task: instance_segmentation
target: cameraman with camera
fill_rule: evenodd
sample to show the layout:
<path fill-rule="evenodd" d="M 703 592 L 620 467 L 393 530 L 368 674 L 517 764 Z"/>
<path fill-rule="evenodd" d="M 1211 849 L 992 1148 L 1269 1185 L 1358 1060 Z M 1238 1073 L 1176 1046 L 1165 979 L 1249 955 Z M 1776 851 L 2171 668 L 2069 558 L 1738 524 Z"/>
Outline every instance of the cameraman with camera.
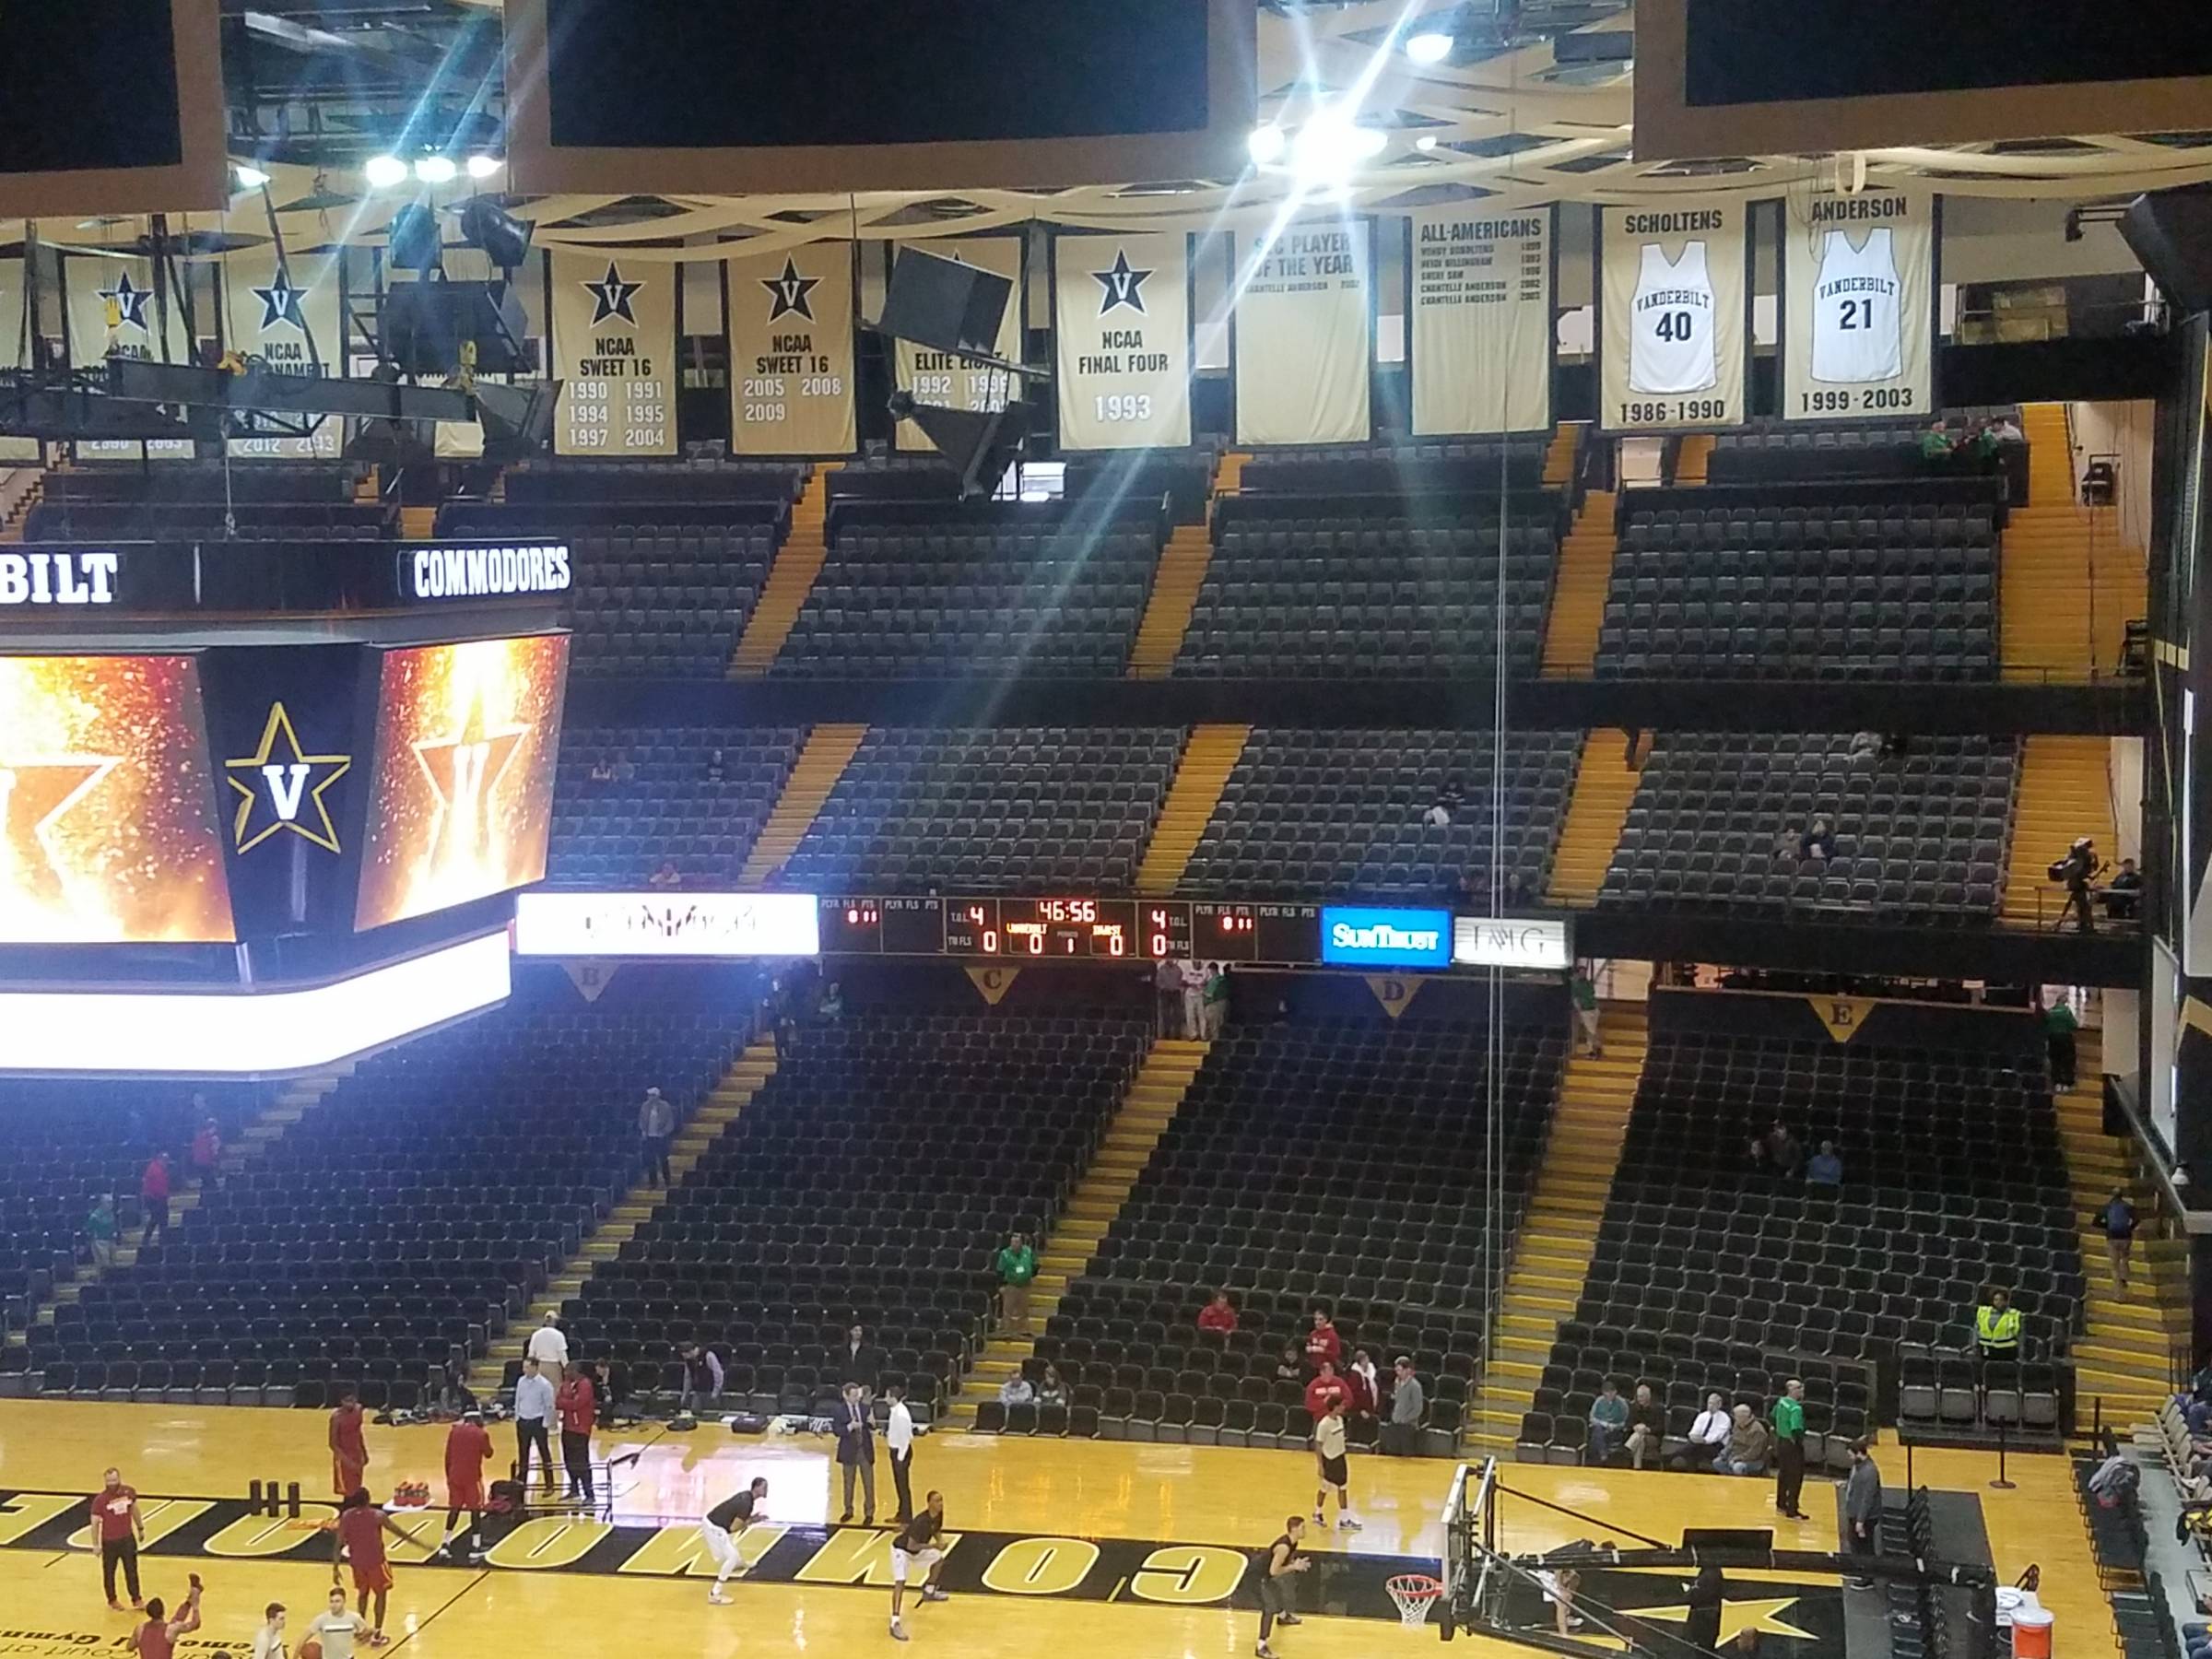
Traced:
<path fill-rule="evenodd" d="M 2087 934 L 2096 931 L 2089 894 L 2092 881 L 2103 867 L 2094 850 L 2093 839 L 2087 835 L 2076 839 L 2065 856 L 2049 865 L 2048 879 L 2065 888 L 2067 897 L 2057 924 L 2062 927 L 2067 912 L 2075 915 L 2078 931 Z"/>

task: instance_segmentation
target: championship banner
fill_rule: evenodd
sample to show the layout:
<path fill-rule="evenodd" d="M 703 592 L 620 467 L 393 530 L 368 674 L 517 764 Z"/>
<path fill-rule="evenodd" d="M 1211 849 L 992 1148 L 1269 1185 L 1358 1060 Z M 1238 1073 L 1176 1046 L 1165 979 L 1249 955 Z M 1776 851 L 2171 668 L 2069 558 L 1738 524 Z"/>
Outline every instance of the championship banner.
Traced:
<path fill-rule="evenodd" d="M 23 262 L 19 260 L 0 260 L 0 371 L 26 367 L 32 354 L 29 348 L 29 331 L 25 328 Z M 0 437 L 0 465 L 41 460 L 41 443 L 36 439 Z"/>
<path fill-rule="evenodd" d="M 1746 421 L 1748 310 L 1747 206 L 1738 201 L 1662 207 L 1606 207 L 1600 210 L 1600 429 L 1611 433 L 1662 432 L 1740 426 Z"/>
<path fill-rule="evenodd" d="M 552 435 L 555 454 L 603 457 L 672 456 L 678 453 L 677 424 L 677 295 L 682 280 L 681 265 L 634 263 L 626 268 L 611 249 L 607 254 L 551 251 L 547 257 L 552 374 L 565 383 Z"/>
<path fill-rule="evenodd" d="M 263 359 L 274 373 L 344 378 L 345 357 L 342 317 L 343 253 L 279 263 L 274 246 L 234 253 L 222 260 L 226 341 L 230 349 Z M 325 415 L 311 437 L 270 436 L 229 439 L 228 448 L 232 457 L 335 460 L 344 447 L 344 421 Z"/>
<path fill-rule="evenodd" d="M 896 342 L 896 384 L 912 392 L 917 402 L 971 412 L 989 412 L 1006 406 L 1014 377 L 973 365 L 952 354 L 923 348 L 902 340 Z M 1023 239 L 997 236 L 923 241 L 891 245 L 893 262 L 910 250 L 958 262 L 1009 278 L 1014 286 L 992 352 L 1002 360 L 1020 362 L 1023 349 Z M 900 451 L 932 453 L 935 446 L 914 422 L 900 421 L 895 428 L 895 447 Z"/>
<path fill-rule="evenodd" d="M 1189 242 L 1183 232 L 1120 235 L 1061 234 L 1053 243 L 1059 440 L 1064 452 L 1188 447 L 1192 439 L 1190 386 L 1193 366 L 1189 288 Z"/>
<path fill-rule="evenodd" d="M 1551 430 L 1555 332 L 1553 294 L 1556 209 L 1547 207 L 1492 218 L 1465 203 L 1416 211 L 1408 217 L 1407 313 L 1410 319 L 1411 429 L 1415 436 Z"/>
<path fill-rule="evenodd" d="M 194 360 L 192 344 L 184 328 L 179 295 L 169 293 L 165 307 L 155 294 L 151 262 L 142 259 L 74 255 L 64 258 L 63 280 L 66 294 L 70 361 L 76 368 L 100 367 L 111 355 L 187 365 Z M 191 458 L 195 451 L 190 440 L 165 440 L 143 443 L 134 441 L 78 441 L 74 446 L 79 458 Z"/>
<path fill-rule="evenodd" d="M 1920 193 L 1869 191 L 1853 197 L 1829 193 L 1784 200 L 1781 277 L 1783 417 L 1794 421 L 1925 416 L 1936 407 L 1934 382 L 1940 198 Z"/>
<path fill-rule="evenodd" d="M 1241 445 L 1364 442 L 1372 437 L 1371 393 L 1374 355 L 1371 220 L 1291 224 L 1259 247 L 1240 237 L 1234 248 L 1241 288 L 1232 312 L 1232 336 L 1236 441 Z"/>
<path fill-rule="evenodd" d="M 849 453 L 856 450 L 853 243 L 828 241 L 803 245 L 780 253 L 729 261 L 726 275 L 734 454 L 825 456 Z"/>

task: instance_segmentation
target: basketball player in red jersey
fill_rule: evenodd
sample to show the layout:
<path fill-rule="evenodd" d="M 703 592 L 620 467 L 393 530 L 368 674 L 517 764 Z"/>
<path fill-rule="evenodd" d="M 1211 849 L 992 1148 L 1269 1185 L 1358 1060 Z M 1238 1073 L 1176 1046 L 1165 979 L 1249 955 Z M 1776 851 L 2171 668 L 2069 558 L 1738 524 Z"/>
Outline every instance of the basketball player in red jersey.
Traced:
<path fill-rule="evenodd" d="M 481 1512 L 485 1506 L 483 1470 L 494 1449 L 479 1411 L 471 1408 L 450 1429 L 444 1454 L 449 1509 L 445 1525 L 447 1547 L 459 1558 L 473 1554 L 477 1544 Z M 455 1522 L 465 1514 L 468 1520 L 461 1534 L 454 1534 Z"/>
<path fill-rule="evenodd" d="M 329 1418 L 328 1442 L 332 1453 L 334 1493 L 342 1500 L 362 1486 L 370 1458 L 364 1441 L 364 1415 L 356 1393 L 350 1387 L 343 1392 Z"/>
<path fill-rule="evenodd" d="M 138 1659 L 172 1659 L 177 1641 L 200 1628 L 200 1606 L 203 1586 L 198 1574 L 190 1574 L 188 1598 L 174 1618 L 168 1618 L 166 1606 L 159 1597 L 150 1598 L 147 1605 L 147 1622 L 133 1632 L 133 1651 Z"/>
<path fill-rule="evenodd" d="M 406 1543 L 409 1535 L 393 1523 L 385 1512 L 373 1504 L 367 1490 L 359 1488 L 347 1493 L 340 1508 L 334 1536 L 334 1584 L 337 1582 L 340 1559 L 350 1561 L 359 1614 L 374 1626 L 368 1640 L 372 1648 L 385 1645 L 387 1639 L 383 1630 L 388 1597 L 394 1580 L 382 1538 L 385 1533 Z"/>

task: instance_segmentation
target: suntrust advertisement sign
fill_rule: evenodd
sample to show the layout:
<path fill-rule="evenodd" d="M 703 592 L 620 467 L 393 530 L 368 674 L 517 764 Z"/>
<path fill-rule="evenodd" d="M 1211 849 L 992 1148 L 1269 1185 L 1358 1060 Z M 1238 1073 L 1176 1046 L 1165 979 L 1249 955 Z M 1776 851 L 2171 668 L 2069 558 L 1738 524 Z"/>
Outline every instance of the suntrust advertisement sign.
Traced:
<path fill-rule="evenodd" d="M 1451 965 L 1453 951 L 1453 919 L 1449 911 L 1440 910 L 1330 906 L 1324 908 L 1321 918 L 1322 959 L 1324 963 L 1364 968 L 1445 968 Z"/>

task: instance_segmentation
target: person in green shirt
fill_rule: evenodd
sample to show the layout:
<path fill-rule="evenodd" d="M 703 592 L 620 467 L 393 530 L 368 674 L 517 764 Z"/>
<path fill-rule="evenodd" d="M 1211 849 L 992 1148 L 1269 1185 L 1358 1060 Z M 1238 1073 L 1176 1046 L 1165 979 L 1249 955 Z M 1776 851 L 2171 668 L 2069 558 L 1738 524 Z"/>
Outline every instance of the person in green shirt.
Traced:
<path fill-rule="evenodd" d="M 995 1258 L 995 1267 L 1000 1282 L 1000 1311 L 1003 1324 L 1017 1327 L 1027 1324 L 1030 1309 L 1030 1287 L 1037 1272 L 1037 1256 L 1025 1233 L 1016 1231 Z"/>
<path fill-rule="evenodd" d="M 1956 454 L 1957 441 L 1944 419 L 1938 418 L 1922 435 L 1919 441 L 1919 453 L 1924 463 L 1930 470 L 1947 471 Z"/>
<path fill-rule="evenodd" d="M 114 1265 L 118 1226 L 111 1195 L 103 1194 L 98 1196 L 84 1223 L 94 1265 L 103 1270 Z"/>
<path fill-rule="evenodd" d="M 1800 1379 L 1791 1377 L 1785 1384 L 1783 1394 L 1776 1400 L 1771 1418 L 1776 1444 L 1777 1459 L 1776 1508 L 1783 1517 L 1800 1520 L 1807 1519 L 1799 1507 L 1805 1467 L 1804 1452 L 1805 1414 L 1803 1406 L 1804 1383 Z"/>
<path fill-rule="evenodd" d="M 2013 1361 L 2019 1358 L 2021 1320 L 2019 1312 L 2010 1306 L 2008 1293 L 2002 1289 L 1992 1289 L 1986 1303 L 1977 1310 L 1975 1317 L 1975 1338 L 1983 1360 Z"/>
<path fill-rule="evenodd" d="M 2070 1089 L 2076 1082 L 2077 1018 L 2065 996 L 2061 994 L 2054 999 L 2044 1014 L 2047 1053 L 2053 1086 L 2061 1089 Z"/>
<path fill-rule="evenodd" d="M 1571 977 L 1570 991 L 1576 1019 L 1590 1057 L 1601 1057 L 1603 1053 L 1598 997 L 1594 984 L 1587 972 L 1579 967 Z"/>
<path fill-rule="evenodd" d="M 1630 1414 L 1628 1402 L 1619 1394 L 1616 1381 L 1606 1379 L 1600 1393 L 1593 1402 L 1588 1416 L 1588 1464 L 1594 1466 L 1603 1466 L 1626 1440 Z"/>

